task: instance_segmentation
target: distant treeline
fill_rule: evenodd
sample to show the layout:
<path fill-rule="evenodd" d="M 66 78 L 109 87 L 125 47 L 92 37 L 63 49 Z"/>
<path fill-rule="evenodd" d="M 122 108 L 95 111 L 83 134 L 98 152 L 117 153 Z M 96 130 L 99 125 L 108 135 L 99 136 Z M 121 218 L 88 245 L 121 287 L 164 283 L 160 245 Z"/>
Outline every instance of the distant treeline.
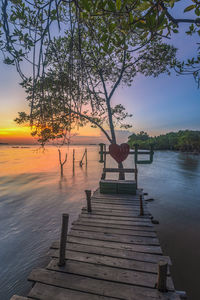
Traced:
<path fill-rule="evenodd" d="M 130 136 L 128 138 L 128 143 L 132 149 L 134 146 L 134 144 L 138 144 L 140 149 L 148 149 L 151 144 L 153 145 L 155 150 L 177 150 L 189 152 L 196 152 L 200 153 L 200 131 L 185 130 L 181 130 L 177 132 L 172 132 L 154 137 L 150 137 L 146 132 L 142 131 L 138 134 L 134 134 L 134 133 Z"/>

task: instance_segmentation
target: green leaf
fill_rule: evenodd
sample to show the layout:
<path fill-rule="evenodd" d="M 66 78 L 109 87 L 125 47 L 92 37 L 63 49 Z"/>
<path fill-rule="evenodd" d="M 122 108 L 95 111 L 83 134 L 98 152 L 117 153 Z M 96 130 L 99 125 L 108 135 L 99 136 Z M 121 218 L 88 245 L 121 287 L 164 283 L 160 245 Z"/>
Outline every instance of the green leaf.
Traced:
<path fill-rule="evenodd" d="M 85 9 L 88 11 L 90 11 L 90 6 L 88 0 L 83 0 L 83 4 Z"/>
<path fill-rule="evenodd" d="M 109 31 L 112 33 L 116 27 L 118 25 L 115 23 L 110 23 L 109 26 Z"/>
<path fill-rule="evenodd" d="M 191 5 L 187 7 L 184 9 L 184 12 L 186 12 L 190 11 L 196 7 L 196 5 Z"/>
<path fill-rule="evenodd" d="M 121 8 L 121 0 L 116 0 L 116 9 L 119 11 Z"/>
<path fill-rule="evenodd" d="M 134 18 L 133 20 L 133 15 L 130 11 L 129 16 L 129 22 L 132 23 L 133 23 Z"/>
<path fill-rule="evenodd" d="M 108 6 L 110 10 L 114 12 L 115 10 L 115 5 L 113 1 L 114 0 L 109 0 L 108 2 Z"/>
<path fill-rule="evenodd" d="M 195 14 L 198 16 L 200 16 L 200 9 L 198 8 L 195 9 Z"/>

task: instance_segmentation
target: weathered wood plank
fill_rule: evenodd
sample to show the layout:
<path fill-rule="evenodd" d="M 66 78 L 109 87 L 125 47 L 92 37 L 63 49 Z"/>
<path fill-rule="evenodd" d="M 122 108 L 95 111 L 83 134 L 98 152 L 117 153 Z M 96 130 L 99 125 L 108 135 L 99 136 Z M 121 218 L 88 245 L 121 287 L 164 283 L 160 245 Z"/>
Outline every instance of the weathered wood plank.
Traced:
<path fill-rule="evenodd" d="M 122 283 L 130 284 L 140 286 L 154 288 L 157 281 L 157 274 L 142 272 L 131 270 L 110 267 L 101 265 L 75 261 L 67 260 L 65 265 L 59 268 L 57 259 L 52 259 L 48 265 L 47 269 L 64 273 L 68 273 L 78 275 L 99 279 Z M 167 286 L 168 290 L 174 291 L 173 281 L 172 283 L 171 277 L 167 276 Z"/>
<path fill-rule="evenodd" d="M 29 300 L 31 299 L 26 297 L 15 295 L 14 294 L 10 300 Z M 32 297 L 32 299 L 33 299 L 33 298 Z M 34 297 L 34 299 L 35 299 L 35 298 Z"/>
<path fill-rule="evenodd" d="M 139 206 L 139 198 L 137 201 L 133 201 L 117 200 L 101 199 L 92 198 L 92 203 L 99 204 L 109 204 L 113 205 L 112 204 L 117 206 L 118 205 L 123 205 L 127 207 L 131 206 L 129 207 Z M 146 206 L 146 203 L 145 204 Z"/>
<path fill-rule="evenodd" d="M 135 260 L 131 260 L 117 257 L 112 257 L 104 255 L 100 255 L 91 253 L 77 252 L 69 250 L 66 250 L 65 256 L 67 260 L 68 259 L 83 262 L 101 265 L 103 266 L 107 266 L 124 269 L 133 270 L 142 272 L 153 273 L 157 274 L 158 270 L 158 268 L 157 264 L 149 262 L 143 262 Z M 55 258 L 59 258 L 59 254 L 58 249 L 51 249 L 51 256 Z"/>
<path fill-rule="evenodd" d="M 92 197 L 93 198 L 98 199 L 115 200 L 131 201 L 135 201 L 139 199 L 139 194 L 133 195 L 129 195 L 117 194 L 113 195 L 115 194 L 101 194 L 97 195 L 93 194 Z"/>
<path fill-rule="evenodd" d="M 113 216 L 130 217 L 128 218 L 133 217 L 139 217 L 140 210 L 136 211 L 132 212 L 126 211 L 119 211 L 119 212 L 115 210 L 116 211 L 112 210 L 105 210 L 107 209 L 103 210 L 103 209 L 101 210 L 93 209 L 92 212 L 93 215 L 100 215 L 109 216 Z M 87 214 L 87 215 L 89 214 L 85 208 L 82 209 L 82 214 Z M 144 214 L 145 216 L 149 216 L 150 214 L 148 212 L 144 210 Z"/>
<path fill-rule="evenodd" d="M 79 291 L 68 289 L 50 285 L 40 283 L 36 283 L 32 289 L 29 294 L 29 297 L 33 298 L 34 297 L 41 300 L 114 300 L 119 298 L 108 297 L 106 297 L 99 295 L 91 294 Z"/>
<path fill-rule="evenodd" d="M 151 262 L 156 264 L 161 260 L 165 261 L 166 262 L 170 265 L 171 265 L 171 261 L 169 257 L 161 255 L 155 254 L 142 253 L 128 250 L 124 249 L 122 249 L 124 250 L 105 247 L 101 247 L 90 245 L 79 244 L 70 242 L 68 242 L 67 245 L 67 250 L 70 250 L 80 252 L 91 253 L 113 257 L 120 258 L 125 258 L 131 260 L 136 260 L 144 262 Z M 53 249 L 58 249 L 60 245 L 56 242 L 54 242 L 51 247 Z"/>
<path fill-rule="evenodd" d="M 90 219 L 91 222 L 87 221 L 87 219 L 83 218 L 79 218 L 78 220 L 73 222 L 72 224 L 77 225 L 89 226 L 94 227 L 100 227 L 104 226 L 107 228 L 119 229 L 123 231 L 129 230 L 131 231 L 135 231 L 146 232 L 150 234 L 148 235 L 154 234 L 152 235 L 156 235 L 156 231 L 155 231 L 154 227 L 146 227 L 131 225 L 112 224 L 107 224 L 106 219 L 104 223 L 98 222 L 98 220 L 94 220 L 94 221 Z"/>
<path fill-rule="evenodd" d="M 117 199 L 122 200 L 120 199 L 135 201 L 133 200 L 137 200 L 139 197 L 139 193 L 135 195 L 119 194 L 101 194 L 100 191 L 95 191 L 97 192 L 94 192 L 92 197 L 102 199 L 102 198 L 105 199 Z"/>
<path fill-rule="evenodd" d="M 69 236 L 67 240 L 70 242 L 75 243 L 87 245 L 91 245 L 95 246 L 112 248 L 117 249 L 122 249 L 130 250 L 138 252 L 148 253 L 153 254 L 162 254 L 162 252 L 160 246 L 141 245 L 135 244 L 120 243 L 116 242 L 109 241 L 95 240 L 81 237 L 77 236 Z"/>
<path fill-rule="evenodd" d="M 124 205 L 123 205 L 106 204 L 106 205 L 104 204 L 106 203 L 102 204 L 93 203 L 93 205 L 92 203 L 93 209 L 98 210 L 103 210 L 101 209 L 106 210 L 104 209 L 108 210 L 111 209 L 112 211 L 115 210 L 122 211 L 122 212 L 126 211 L 133 212 L 137 211 L 138 212 L 140 208 L 140 205 L 135 206 L 131 206 L 127 207 Z M 145 205 L 144 208 L 145 210 Z"/>
<path fill-rule="evenodd" d="M 95 215 L 82 215 L 84 214 L 80 215 L 79 220 L 84 221 L 90 222 L 94 222 L 94 218 L 96 221 L 97 222 L 105 224 L 116 224 L 132 226 L 150 227 L 153 228 L 153 226 L 151 222 L 143 221 L 142 218 L 137 220 L 125 220 L 113 218 L 100 218 L 98 215 L 95 219 Z"/>
<path fill-rule="evenodd" d="M 125 195 L 127 196 L 123 195 L 121 197 L 121 194 L 116 195 L 115 193 L 115 195 L 111 194 L 103 194 L 95 195 L 93 194 L 92 198 L 99 199 L 114 200 L 118 200 L 122 201 L 121 200 L 133 202 L 134 201 L 138 201 L 139 197 L 139 195 Z"/>
<path fill-rule="evenodd" d="M 103 199 L 96 198 L 92 198 L 92 203 L 100 203 L 105 204 L 103 203 L 110 204 L 118 205 L 133 206 L 138 206 L 139 204 L 139 198 L 136 200 L 130 200 L 118 199 L 112 200 L 114 199 L 109 199 L 101 198 Z M 145 202 L 145 205 L 149 204 Z"/>
<path fill-rule="evenodd" d="M 157 238 L 149 237 L 134 236 L 124 235 L 123 236 L 118 234 L 102 232 L 85 231 L 77 230 L 73 228 L 72 228 L 69 234 L 69 236 L 73 236 L 77 237 L 88 238 L 95 240 L 110 241 L 121 243 L 133 244 L 146 245 L 159 245 L 159 242 Z"/>
<path fill-rule="evenodd" d="M 59 272 L 50 270 L 41 269 L 37 269 L 32 271 L 29 277 L 29 280 L 46 284 L 63 288 L 68 288 L 72 290 L 76 290 L 89 293 L 100 295 L 107 297 L 115 297 L 119 299 L 134 300 L 157 300 L 155 299 L 164 300 L 177 300 L 180 298 L 174 292 L 162 293 L 158 292 L 156 289 L 140 287 L 141 286 L 135 286 L 128 284 L 112 282 L 112 281 L 101 280 L 72 274 Z"/>
<path fill-rule="evenodd" d="M 129 221 L 146 222 L 151 223 L 151 221 L 150 216 L 137 216 L 131 217 L 115 216 L 100 215 L 96 215 L 95 213 L 88 214 L 83 213 L 79 215 L 80 218 L 84 218 L 97 219 L 111 220 L 128 221 Z"/>
<path fill-rule="evenodd" d="M 77 222 L 73 222 L 73 229 L 78 230 L 88 231 L 99 232 L 110 233 L 122 235 L 136 236 L 151 237 L 156 237 L 156 233 L 155 232 L 141 231 L 141 230 L 139 231 L 131 229 L 121 229 L 120 225 L 119 228 L 110 228 L 107 225 L 103 226 L 103 224 L 95 226 L 95 224 L 85 224 L 75 221 Z"/>
<path fill-rule="evenodd" d="M 135 173 L 135 169 L 131 168 L 122 168 L 124 169 L 120 168 L 103 168 L 103 172 L 107 172 L 110 173 L 108 172 L 113 173 L 117 173 L 115 172 L 119 173 L 121 172 L 130 173 Z"/>

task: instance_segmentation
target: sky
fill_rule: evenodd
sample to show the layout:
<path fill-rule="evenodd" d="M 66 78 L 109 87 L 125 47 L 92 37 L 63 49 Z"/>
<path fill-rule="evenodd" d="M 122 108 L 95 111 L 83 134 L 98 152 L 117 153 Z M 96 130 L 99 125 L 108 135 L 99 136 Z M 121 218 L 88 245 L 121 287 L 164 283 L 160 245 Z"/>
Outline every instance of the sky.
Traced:
<path fill-rule="evenodd" d="M 145 131 L 150 135 L 158 135 L 163 133 L 185 129 L 200 130 L 200 92 L 192 76 L 178 76 L 173 71 L 171 76 L 163 74 L 156 78 L 146 77 L 139 75 L 135 77 L 131 87 L 119 87 L 113 98 L 113 105 L 120 103 L 124 105 L 129 113 L 134 115 L 129 121 L 133 126 L 128 132 L 118 131 L 118 142 L 125 142 L 128 136 L 133 132 Z M 20 79 L 14 67 L 3 64 L 2 56 L 0 54 L 0 143 L 22 144 L 33 143 L 37 141 L 30 136 L 30 129 L 26 127 L 17 126 L 14 121 L 19 111 L 28 110 L 25 93 L 19 84 Z M 185 34 L 186 25 L 180 25 L 180 34 L 174 34 L 169 42 L 173 45 L 178 48 L 178 58 L 183 59 L 192 57 L 195 52 L 199 38 L 194 36 L 190 37 Z M 106 140 L 99 130 L 90 128 L 90 125 L 80 129 L 77 136 L 71 141 L 75 143 L 98 143 Z M 187 4 L 189 5 L 191 1 L 182 0 L 178 7 L 172 14 L 177 17 L 181 16 L 180 13 Z M 189 14 L 185 16 L 190 16 L 190 12 Z"/>

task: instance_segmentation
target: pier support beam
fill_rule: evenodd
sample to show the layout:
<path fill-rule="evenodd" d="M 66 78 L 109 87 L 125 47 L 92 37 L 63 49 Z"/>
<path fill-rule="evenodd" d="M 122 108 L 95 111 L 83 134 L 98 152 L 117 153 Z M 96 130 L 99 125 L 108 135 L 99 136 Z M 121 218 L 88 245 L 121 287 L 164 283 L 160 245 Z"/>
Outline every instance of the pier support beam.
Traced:
<path fill-rule="evenodd" d="M 160 261 L 158 265 L 158 280 L 156 285 L 157 289 L 161 292 L 167 292 L 167 276 L 168 264 L 164 261 Z"/>
<path fill-rule="evenodd" d="M 87 210 L 90 214 L 92 212 L 91 201 L 91 190 L 85 190 L 87 203 Z"/>
<path fill-rule="evenodd" d="M 143 202 L 142 195 L 139 196 L 140 200 L 140 216 L 144 216 Z"/>
<path fill-rule="evenodd" d="M 58 266 L 62 266 L 65 265 L 65 254 L 67 238 L 68 226 L 69 219 L 69 215 L 67 214 L 63 214 L 62 217 L 62 225 L 60 241 L 59 258 Z"/>

